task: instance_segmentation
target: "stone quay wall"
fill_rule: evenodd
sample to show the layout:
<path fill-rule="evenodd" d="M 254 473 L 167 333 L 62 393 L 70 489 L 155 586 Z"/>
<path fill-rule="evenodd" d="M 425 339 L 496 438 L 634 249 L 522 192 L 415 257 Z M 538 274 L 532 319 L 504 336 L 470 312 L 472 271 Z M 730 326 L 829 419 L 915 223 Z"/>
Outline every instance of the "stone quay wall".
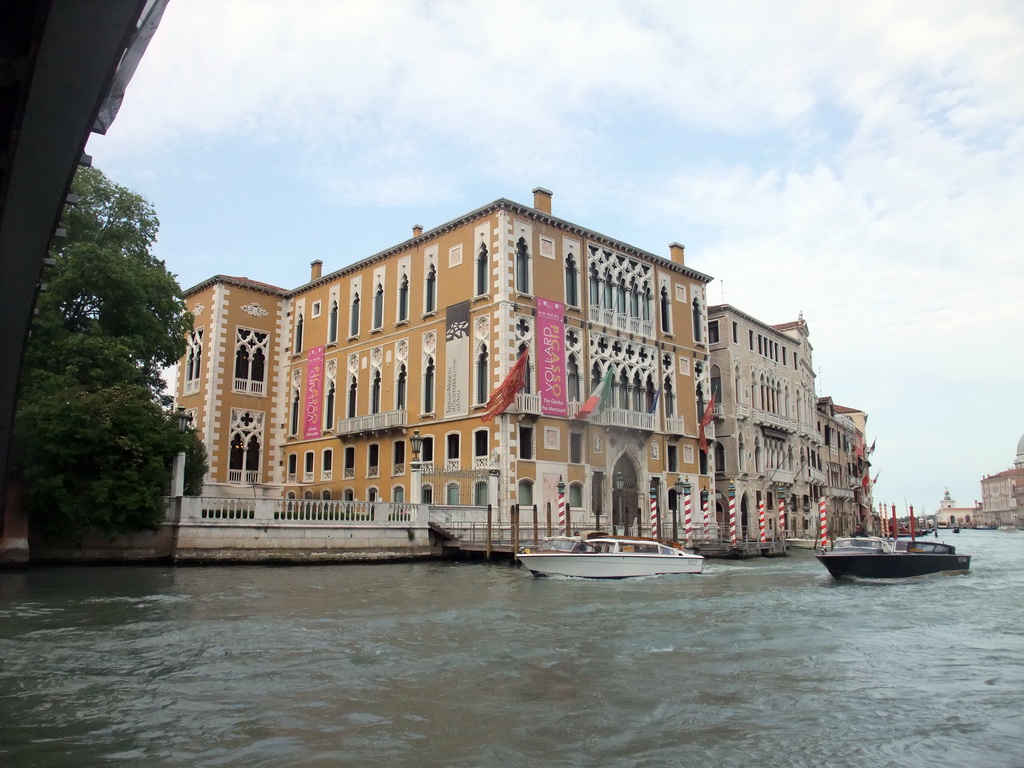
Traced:
<path fill-rule="evenodd" d="M 290 500 L 199 497 L 169 498 L 167 519 L 158 531 L 119 536 L 90 535 L 75 543 L 48 541 L 32 544 L 32 560 L 42 562 L 143 562 L 166 561 L 183 564 L 222 563 L 296 563 L 375 562 L 442 557 L 441 547 L 431 542 L 426 505 L 303 499 Z"/>

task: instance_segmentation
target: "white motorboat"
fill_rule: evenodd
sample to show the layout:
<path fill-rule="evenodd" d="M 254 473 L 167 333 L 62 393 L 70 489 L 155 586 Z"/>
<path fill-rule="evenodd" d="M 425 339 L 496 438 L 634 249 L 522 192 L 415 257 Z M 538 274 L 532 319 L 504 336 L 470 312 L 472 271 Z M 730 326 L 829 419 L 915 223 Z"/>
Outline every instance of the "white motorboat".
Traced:
<path fill-rule="evenodd" d="M 682 547 L 654 539 L 600 535 L 589 538 L 562 536 L 547 538 L 535 547 L 523 547 L 516 557 L 536 576 L 555 575 L 586 578 L 624 578 L 668 574 L 696 574 L 702 572 L 704 561 L 702 556 L 685 551 Z"/>

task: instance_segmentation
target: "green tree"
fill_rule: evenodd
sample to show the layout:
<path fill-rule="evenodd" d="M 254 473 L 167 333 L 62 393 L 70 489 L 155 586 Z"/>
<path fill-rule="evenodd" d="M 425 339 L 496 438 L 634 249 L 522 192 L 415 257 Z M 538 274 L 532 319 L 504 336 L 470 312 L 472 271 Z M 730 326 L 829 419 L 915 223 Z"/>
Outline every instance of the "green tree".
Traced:
<path fill-rule="evenodd" d="M 176 280 L 150 251 L 160 225 L 151 204 L 139 195 L 110 181 L 101 171 L 80 168 L 71 188 L 81 200 L 66 210 L 63 225 L 68 235 L 53 254 L 56 264 L 47 273 L 48 290 L 39 295 L 37 315 L 26 351 L 14 437 L 17 475 L 23 483 L 32 521 L 52 532 L 77 535 L 89 530 L 122 532 L 156 527 L 163 518 L 172 456 L 182 450 L 195 455 L 195 434 L 180 434 L 169 412 L 162 371 L 183 355 L 186 335 L 193 325 Z"/>

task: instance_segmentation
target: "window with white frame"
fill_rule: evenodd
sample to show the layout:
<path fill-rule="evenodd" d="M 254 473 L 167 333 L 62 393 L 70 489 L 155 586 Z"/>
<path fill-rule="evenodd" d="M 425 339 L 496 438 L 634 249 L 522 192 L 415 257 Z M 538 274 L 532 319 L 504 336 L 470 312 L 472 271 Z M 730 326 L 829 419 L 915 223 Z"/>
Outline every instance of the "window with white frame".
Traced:
<path fill-rule="evenodd" d="M 327 482 L 331 481 L 333 476 L 333 449 L 325 449 L 323 452 L 322 459 L 321 480 Z"/>
<path fill-rule="evenodd" d="M 269 351 L 269 338 L 267 332 L 241 327 L 236 327 L 234 379 L 233 391 L 237 392 L 261 395 L 265 394 L 265 385 L 267 362 Z"/>
<path fill-rule="evenodd" d="M 446 460 L 445 465 L 446 469 L 459 469 L 461 456 L 461 435 L 458 433 L 449 433 L 446 437 L 445 446 L 446 444 Z"/>
<path fill-rule="evenodd" d="M 375 478 L 379 477 L 379 463 L 380 447 L 378 443 L 372 443 L 368 446 L 367 457 L 367 478 Z"/>
<path fill-rule="evenodd" d="M 203 349 L 202 351 L 203 328 L 196 328 L 188 336 L 185 368 L 184 389 L 184 394 L 193 394 L 199 391 L 202 365 Z"/>

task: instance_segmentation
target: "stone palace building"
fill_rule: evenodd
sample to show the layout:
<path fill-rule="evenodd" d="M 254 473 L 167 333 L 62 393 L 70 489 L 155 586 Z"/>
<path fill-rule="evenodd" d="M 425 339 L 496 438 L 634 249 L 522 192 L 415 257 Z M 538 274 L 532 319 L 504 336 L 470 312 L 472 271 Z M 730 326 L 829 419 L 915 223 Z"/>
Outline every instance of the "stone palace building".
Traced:
<path fill-rule="evenodd" d="M 686 490 L 720 530 L 731 498 L 738 498 L 746 535 L 757 526 L 755 507 L 764 500 L 774 527 L 780 500 L 789 506 L 790 530 L 811 523 L 818 497 L 830 494 L 847 514 L 872 505 L 857 493 L 865 469 L 863 421 L 815 393 L 807 326 L 803 321 L 772 327 L 729 306 L 708 308 L 705 290 L 712 277 L 688 266 L 679 243 L 660 256 L 553 216 L 551 192 L 537 187 L 531 207 L 502 198 L 427 231 L 414 226 L 411 239 L 325 275 L 321 261 L 314 261 L 308 283 L 288 290 L 242 277 L 214 276 L 184 292 L 195 321 L 175 382 L 176 403 L 190 415 L 210 454 L 204 496 L 409 502 L 453 507 L 490 505 L 502 513 L 516 503 L 550 514 L 563 493 L 575 528 L 614 525 L 648 534 L 652 498 L 660 511 L 659 534 L 676 534 Z M 521 355 L 528 355 L 526 384 L 506 412 L 485 421 L 486 403 Z M 580 406 L 607 376 L 612 392 L 605 408 L 587 420 L 575 418 Z M 714 422 L 700 425 L 713 395 Z"/>

